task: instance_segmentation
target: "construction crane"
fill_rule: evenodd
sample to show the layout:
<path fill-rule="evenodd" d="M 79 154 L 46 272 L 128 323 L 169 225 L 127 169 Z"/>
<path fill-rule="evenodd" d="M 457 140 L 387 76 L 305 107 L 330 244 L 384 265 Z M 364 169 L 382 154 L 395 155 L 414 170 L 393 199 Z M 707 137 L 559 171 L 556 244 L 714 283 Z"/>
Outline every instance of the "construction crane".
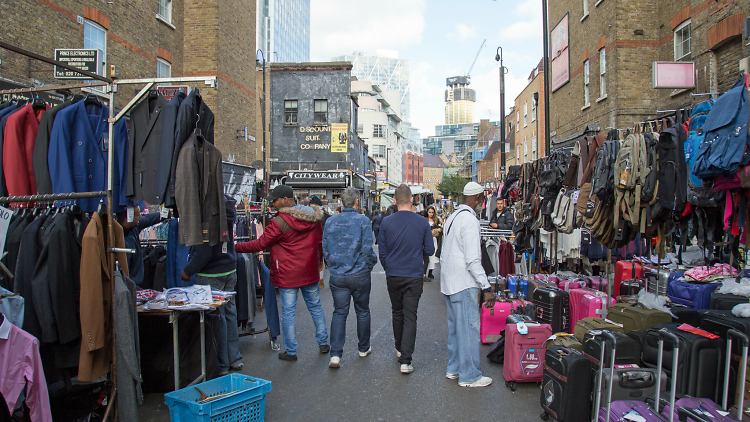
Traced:
<path fill-rule="evenodd" d="M 478 50 L 476 55 L 470 67 L 468 73 L 467 71 L 467 76 L 470 76 L 472 70 L 481 52 L 485 45 L 486 41 L 486 39 L 484 39 L 480 46 L 479 50 Z"/>

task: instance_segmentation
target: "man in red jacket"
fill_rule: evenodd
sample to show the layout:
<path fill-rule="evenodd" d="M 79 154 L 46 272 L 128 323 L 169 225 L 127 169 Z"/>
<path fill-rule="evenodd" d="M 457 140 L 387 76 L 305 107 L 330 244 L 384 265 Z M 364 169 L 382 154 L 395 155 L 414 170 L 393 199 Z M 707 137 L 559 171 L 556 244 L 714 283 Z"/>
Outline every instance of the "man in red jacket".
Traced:
<path fill-rule="evenodd" d="M 236 244 L 235 248 L 237 253 L 249 253 L 261 251 L 271 247 L 271 258 L 269 264 L 272 285 L 279 287 L 282 310 L 281 322 L 284 341 L 285 351 L 279 354 L 280 360 L 297 361 L 297 349 L 295 315 L 299 289 L 313 319 L 316 329 L 316 339 L 319 345 L 319 351 L 324 354 L 330 351 L 324 313 L 320 300 L 319 275 L 319 267 L 322 239 L 322 227 L 320 223 L 323 213 L 319 206 L 294 205 L 293 190 L 285 185 L 279 185 L 269 193 L 268 199 L 271 207 L 279 212 L 268 224 L 260 238 L 253 241 Z"/>

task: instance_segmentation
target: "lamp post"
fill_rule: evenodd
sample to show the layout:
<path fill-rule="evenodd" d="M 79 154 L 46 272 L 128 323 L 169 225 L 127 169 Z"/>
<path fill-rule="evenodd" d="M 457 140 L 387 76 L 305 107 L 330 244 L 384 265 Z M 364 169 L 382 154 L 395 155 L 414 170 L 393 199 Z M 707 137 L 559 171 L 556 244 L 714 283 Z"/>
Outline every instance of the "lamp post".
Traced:
<path fill-rule="evenodd" d="M 549 99 L 550 95 L 550 84 L 551 72 L 549 66 L 548 25 L 547 6 L 547 0 L 542 0 L 543 12 L 543 28 L 544 34 L 543 39 L 544 81 L 544 99 L 545 103 L 544 114 L 545 122 L 544 126 L 545 130 L 545 156 L 550 155 L 550 103 Z"/>
<path fill-rule="evenodd" d="M 262 157 L 264 169 L 264 201 L 268 194 L 269 170 L 267 165 L 266 154 L 266 115 L 265 117 L 266 109 L 266 61 L 262 50 L 258 49 L 256 53 L 256 64 L 260 63 L 262 65 L 263 81 L 263 97 L 261 101 L 262 107 L 261 113 L 262 121 Z M 262 61 L 257 58 L 259 53 Z"/>
<path fill-rule="evenodd" d="M 389 161 L 389 151 L 393 150 L 393 148 L 386 148 L 386 182 L 390 184 L 390 180 L 389 177 L 390 173 L 389 170 L 390 166 Z"/>
<path fill-rule="evenodd" d="M 501 108 L 500 112 L 501 124 L 501 170 L 504 170 L 506 166 L 506 148 L 505 144 L 506 140 L 505 123 L 505 85 L 504 76 L 507 70 L 503 65 L 502 51 L 502 47 L 498 47 L 495 58 L 500 64 L 499 75 L 500 73 L 500 104 Z"/>

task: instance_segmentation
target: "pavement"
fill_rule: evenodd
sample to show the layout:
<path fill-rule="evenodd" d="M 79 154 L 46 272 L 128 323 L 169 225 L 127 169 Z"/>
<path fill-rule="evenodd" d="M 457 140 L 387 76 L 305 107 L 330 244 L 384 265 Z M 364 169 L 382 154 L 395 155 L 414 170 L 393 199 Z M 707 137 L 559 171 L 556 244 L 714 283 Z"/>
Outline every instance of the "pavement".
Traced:
<path fill-rule="evenodd" d="M 347 337 L 340 369 L 328 368 L 329 354 L 319 354 L 312 319 L 301 298 L 298 302 L 296 323 L 298 346 L 298 362 L 279 361 L 278 352 L 272 351 L 267 334 L 240 338 L 240 350 L 243 356 L 244 368 L 240 373 L 272 381 L 272 391 L 266 395 L 265 421 L 469 421 L 524 422 L 538 421 L 542 410 L 539 403 L 540 388 L 538 383 L 518 384 L 515 393 L 506 388 L 502 374 L 502 366 L 485 359 L 489 346 L 481 346 L 483 375 L 491 377 L 494 384 L 483 388 L 461 388 L 456 381 L 444 378 L 448 356 L 446 347 L 447 329 L 445 298 L 440 292 L 439 269 L 435 271 L 435 280 L 425 284 L 419 307 L 416 345 L 413 357 L 414 373 L 401 375 L 394 347 L 390 305 L 383 268 L 378 264 L 372 272 L 371 310 L 372 326 L 371 338 L 372 353 L 363 359 L 357 355 L 356 318 L 352 305 L 347 323 Z M 171 420 L 162 394 L 149 394 L 139 410 L 140 422 L 165 422 Z M 327 281 L 321 297 L 329 330 L 333 306 Z M 255 319 L 257 329 L 265 327 L 265 316 L 260 312 Z"/>

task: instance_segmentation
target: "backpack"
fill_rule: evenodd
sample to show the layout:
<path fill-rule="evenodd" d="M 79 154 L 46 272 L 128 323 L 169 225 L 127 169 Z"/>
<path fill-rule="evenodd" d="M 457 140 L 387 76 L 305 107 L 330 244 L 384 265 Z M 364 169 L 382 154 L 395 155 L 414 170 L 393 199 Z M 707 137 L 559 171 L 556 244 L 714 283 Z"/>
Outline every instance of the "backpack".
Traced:
<path fill-rule="evenodd" d="M 645 217 L 641 222 L 641 205 L 642 189 L 646 178 L 650 171 L 647 165 L 647 155 L 645 137 L 642 133 L 629 134 L 622 143 L 618 153 L 614 168 L 615 183 L 614 226 L 618 232 L 616 236 L 617 240 L 621 240 L 620 219 L 624 218 L 636 231 L 640 226 L 645 232 Z"/>
<path fill-rule="evenodd" d="M 558 232 L 566 234 L 571 234 L 577 226 L 575 225 L 577 214 L 576 205 L 579 191 L 566 191 L 564 187 L 558 195 L 555 206 L 555 210 L 552 215 L 553 222 Z"/>
<path fill-rule="evenodd" d="M 501 337 L 500 339 L 496 341 L 492 346 L 491 344 L 489 351 L 486 356 L 489 360 L 495 363 L 503 364 L 504 362 L 505 337 Z"/>
<path fill-rule="evenodd" d="M 730 90 L 719 98 L 711 109 L 703 126 L 705 136 L 700 145 L 693 170 L 693 174 L 701 179 L 707 179 L 720 175 L 732 176 L 736 174 L 740 165 L 746 165 L 750 160 L 750 155 L 746 154 L 746 148 L 750 141 L 748 137 L 749 104 L 748 99 L 746 76 L 742 76 Z"/>
<path fill-rule="evenodd" d="M 660 133 L 656 146 L 656 150 L 659 161 L 657 173 L 658 187 L 657 195 L 658 199 L 652 210 L 652 219 L 658 221 L 670 220 L 673 214 L 680 215 L 685 208 L 687 196 L 687 165 L 684 155 L 684 143 L 687 138 L 684 126 L 680 124 L 676 124 Z"/>
<path fill-rule="evenodd" d="M 619 150 L 619 142 L 616 138 L 617 131 L 610 131 L 606 141 L 599 148 L 596 155 L 596 160 L 592 176 L 592 195 L 596 195 L 601 200 L 607 200 L 612 198 L 614 194 L 614 168 L 617 158 Z"/>
<path fill-rule="evenodd" d="M 725 191 L 717 191 L 703 185 L 702 180 L 693 174 L 698 151 L 702 142 L 705 137 L 705 133 L 702 129 L 706 121 L 713 104 L 713 100 L 708 100 L 700 103 L 694 107 L 691 115 L 690 122 L 688 139 L 684 142 L 685 158 L 688 164 L 689 177 L 687 185 L 687 201 L 692 205 L 696 207 L 718 207 L 724 203 Z"/>

